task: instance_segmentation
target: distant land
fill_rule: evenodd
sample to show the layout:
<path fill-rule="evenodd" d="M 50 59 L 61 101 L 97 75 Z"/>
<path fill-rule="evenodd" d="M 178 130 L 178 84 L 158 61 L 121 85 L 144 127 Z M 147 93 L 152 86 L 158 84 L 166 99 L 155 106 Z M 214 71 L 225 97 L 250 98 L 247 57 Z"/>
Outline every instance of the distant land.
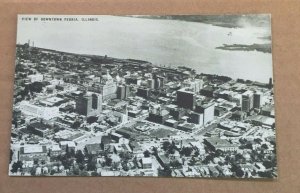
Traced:
<path fill-rule="evenodd" d="M 131 17 L 139 18 L 158 19 L 177 20 L 193 22 L 199 22 L 203 23 L 210 24 L 217 26 L 229 28 L 241 28 L 245 26 L 246 25 L 250 25 L 260 27 L 268 27 L 270 24 L 270 15 L 265 14 L 262 14 L 258 15 L 168 15 L 162 16 L 144 15 L 128 16 Z"/>
<path fill-rule="evenodd" d="M 268 36 L 259 37 L 259 39 L 271 41 L 271 36 L 270 35 Z"/>
<path fill-rule="evenodd" d="M 223 44 L 223 46 L 217 47 L 215 48 L 218 49 L 234 51 L 257 51 L 265 53 L 271 53 L 271 44 L 269 43 L 265 43 L 267 44 L 253 44 L 249 45 L 237 44 L 230 45 L 226 44 Z"/>

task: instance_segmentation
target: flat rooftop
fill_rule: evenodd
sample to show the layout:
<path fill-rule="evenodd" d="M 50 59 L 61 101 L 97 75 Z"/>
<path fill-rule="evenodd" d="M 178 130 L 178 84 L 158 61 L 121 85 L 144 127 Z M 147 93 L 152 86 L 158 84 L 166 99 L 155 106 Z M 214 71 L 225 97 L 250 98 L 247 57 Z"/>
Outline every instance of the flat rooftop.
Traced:
<path fill-rule="evenodd" d="M 20 148 L 20 153 L 23 154 L 39 153 L 46 153 L 47 149 L 46 151 L 46 146 L 31 145 L 29 146 L 25 146 Z"/>

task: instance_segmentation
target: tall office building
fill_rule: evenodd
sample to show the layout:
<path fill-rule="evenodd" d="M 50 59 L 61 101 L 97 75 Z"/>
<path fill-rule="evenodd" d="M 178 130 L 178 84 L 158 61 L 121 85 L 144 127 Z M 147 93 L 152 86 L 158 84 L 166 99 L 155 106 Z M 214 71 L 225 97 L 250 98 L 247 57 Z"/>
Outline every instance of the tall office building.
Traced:
<path fill-rule="evenodd" d="M 147 99 L 149 96 L 150 92 L 151 91 L 147 88 L 140 87 L 142 88 L 138 88 L 136 94 L 137 96 Z"/>
<path fill-rule="evenodd" d="M 102 109 L 102 97 L 100 94 L 92 93 L 94 94 L 89 93 L 81 96 L 76 100 L 76 112 L 79 114 L 87 116 L 95 116 L 101 113 Z"/>
<path fill-rule="evenodd" d="M 155 85 L 154 84 L 154 79 L 151 79 L 151 78 L 147 80 L 147 84 L 148 88 L 153 89 L 154 89 Z"/>
<path fill-rule="evenodd" d="M 214 118 L 214 113 L 215 107 L 213 103 L 207 103 L 205 104 L 197 105 L 195 109 L 195 112 L 203 114 L 203 123 L 204 125 L 213 120 Z"/>
<path fill-rule="evenodd" d="M 200 125 L 201 126 L 203 125 L 204 117 L 202 113 L 192 112 L 190 115 L 190 117 L 189 122 Z"/>
<path fill-rule="evenodd" d="M 117 99 L 122 99 L 120 100 L 125 99 L 125 86 L 123 85 L 121 85 L 117 87 Z"/>
<path fill-rule="evenodd" d="M 123 100 L 123 99 L 127 99 L 128 98 L 130 94 L 129 91 L 130 93 L 129 86 L 127 85 L 119 85 L 117 88 L 117 98 Z"/>
<path fill-rule="evenodd" d="M 117 86 L 116 81 L 115 83 L 108 70 L 107 73 L 107 74 L 103 76 L 101 80 L 100 91 L 102 95 L 103 99 L 104 100 L 116 98 Z"/>
<path fill-rule="evenodd" d="M 154 73 L 152 81 L 153 80 L 154 82 L 154 89 L 156 89 L 163 88 L 166 81 L 166 78 L 162 76 L 159 76 L 155 74 Z M 149 83 L 150 84 L 148 80 L 148 86 L 150 89 L 149 85 L 150 87 Z M 151 86 L 152 88 L 152 84 L 151 82 Z"/>
<path fill-rule="evenodd" d="M 114 109 L 113 114 L 116 117 L 118 117 L 120 123 L 126 123 L 128 120 L 128 112 L 127 105 L 125 105 L 116 109 Z"/>
<path fill-rule="evenodd" d="M 177 105 L 180 107 L 191 109 L 193 109 L 195 104 L 195 96 L 194 92 L 189 90 L 190 89 L 184 88 L 183 88 L 177 91 Z"/>
<path fill-rule="evenodd" d="M 131 96 L 130 86 L 129 85 L 125 85 L 125 99 L 126 99 Z"/>
<path fill-rule="evenodd" d="M 166 78 L 162 76 L 158 76 L 157 78 L 159 79 L 159 88 L 163 88 L 165 83 L 166 83 Z"/>
<path fill-rule="evenodd" d="M 253 92 L 249 90 L 245 92 L 242 95 L 242 100 L 241 107 L 242 111 L 247 112 L 249 112 L 252 108 L 253 110 Z"/>
<path fill-rule="evenodd" d="M 262 104 L 262 93 L 260 92 L 256 92 L 255 94 L 254 92 L 253 103 L 253 107 L 256 108 L 260 108 Z"/>
<path fill-rule="evenodd" d="M 157 89 L 161 87 L 161 81 L 157 76 L 154 80 L 154 88 Z"/>

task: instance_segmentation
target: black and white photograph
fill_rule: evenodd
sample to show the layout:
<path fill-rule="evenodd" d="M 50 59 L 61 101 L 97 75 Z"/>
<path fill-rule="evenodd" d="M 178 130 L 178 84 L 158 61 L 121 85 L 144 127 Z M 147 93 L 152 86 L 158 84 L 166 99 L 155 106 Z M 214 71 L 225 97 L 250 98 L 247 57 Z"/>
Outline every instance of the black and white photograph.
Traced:
<path fill-rule="evenodd" d="M 277 178 L 275 110 L 272 53 L 271 14 L 223 15 L 27 15 L 18 14 L 15 62 L 15 74 L 12 117 L 11 140 L 8 171 L 10 176 L 99 176 L 166 177 L 272 179 Z"/>

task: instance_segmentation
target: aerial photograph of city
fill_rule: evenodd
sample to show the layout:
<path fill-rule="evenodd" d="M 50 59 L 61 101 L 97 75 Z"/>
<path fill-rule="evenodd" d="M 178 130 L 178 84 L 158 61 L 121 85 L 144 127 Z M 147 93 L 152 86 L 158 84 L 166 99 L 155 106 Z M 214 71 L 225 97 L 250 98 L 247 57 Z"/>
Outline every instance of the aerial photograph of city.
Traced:
<path fill-rule="evenodd" d="M 97 15 L 18 15 L 16 44 L 15 75 L 9 165 L 8 172 L 10 176 L 115 176 L 160 177 L 225 178 L 277 178 L 276 139 L 271 40 L 271 16 L 266 14 L 252 15 L 143 15 L 119 16 Z"/>

